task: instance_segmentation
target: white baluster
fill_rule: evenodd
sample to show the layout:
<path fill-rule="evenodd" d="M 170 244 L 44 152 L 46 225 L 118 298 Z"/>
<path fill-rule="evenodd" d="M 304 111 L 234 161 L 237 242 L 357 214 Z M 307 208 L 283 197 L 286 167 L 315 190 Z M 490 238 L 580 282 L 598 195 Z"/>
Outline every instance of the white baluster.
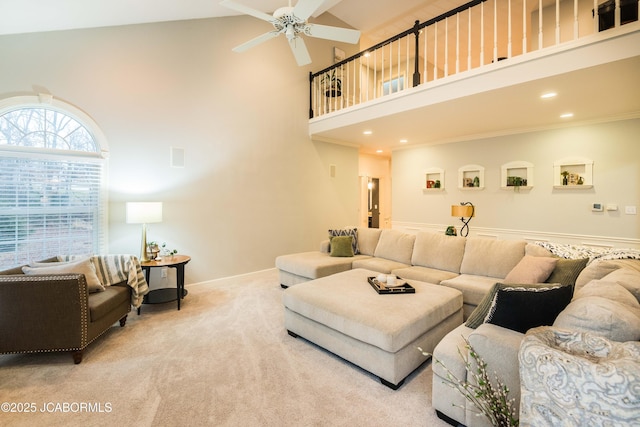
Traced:
<path fill-rule="evenodd" d="M 509 0 L 508 5 L 508 46 L 507 57 L 510 58 L 512 57 L 512 15 L 511 0 Z"/>
<path fill-rule="evenodd" d="M 472 66 L 472 60 L 471 62 L 472 56 L 472 10 L 470 7 L 468 10 L 468 30 L 467 51 L 468 55 L 467 56 L 467 70 L 471 70 Z"/>
<path fill-rule="evenodd" d="M 528 36 L 527 23 L 528 17 L 527 13 L 527 9 L 526 0 L 523 0 L 523 19 L 522 17 L 523 25 L 523 44 L 522 48 L 523 54 L 527 53 L 528 49 L 528 41 L 527 34 Z"/>
<path fill-rule="evenodd" d="M 437 67 L 438 59 L 438 27 L 438 23 L 436 22 L 434 26 L 434 74 L 433 79 L 437 81 L 438 75 Z"/>
<path fill-rule="evenodd" d="M 574 0 L 574 40 L 577 40 L 579 36 L 579 30 L 578 9 L 578 0 Z"/>
<path fill-rule="evenodd" d="M 447 77 L 448 75 L 448 59 L 449 55 L 448 54 L 449 50 L 448 45 L 448 23 L 449 19 L 447 17 L 445 20 L 445 36 L 444 57 L 444 76 Z"/>
<path fill-rule="evenodd" d="M 497 0 L 494 0 L 494 6 L 493 27 L 493 62 L 497 63 L 498 61 L 498 48 L 497 43 L 498 45 L 497 28 Z"/>
<path fill-rule="evenodd" d="M 481 20 L 480 24 L 481 36 L 480 57 L 480 66 L 484 66 L 484 25 L 485 27 L 484 20 L 484 3 L 481 3 Z"/>
<path fill-rule="evenodd" d="M 538 48 L 539 50 L 543 48 L 543 13 L 542 0 L 539 0 L 539 8 L 538 12 L 539 18 L 538 39 Z"/>
<path fill-rule="evenodd" d="M 456 74 L 460 72 L 460 13 L 457 13 L 456 16 Z"/>
<path fill-rule="evenodd" d="M 556 45 L 560 44 L 560 0 L 556 0 L 556 24 L 555 29 L 556 27 L 555 36 L 555 43 Z"/>

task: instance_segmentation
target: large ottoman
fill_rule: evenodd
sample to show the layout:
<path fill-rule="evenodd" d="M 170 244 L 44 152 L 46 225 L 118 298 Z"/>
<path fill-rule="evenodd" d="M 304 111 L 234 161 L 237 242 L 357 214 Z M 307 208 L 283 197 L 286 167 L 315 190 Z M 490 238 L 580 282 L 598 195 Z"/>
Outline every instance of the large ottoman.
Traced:
<path fill-rule="evenodd" d="M 296 285 L 285 290 L 283 296 L 285 311 L 285 326 L 290 335 L 302 337 L 357 365 L 379 377 L 384 385 L 397 389 L 408 375 L 427 360 L 416 347 L 421 347 L 424 351 L 432 352 L 435 346 L 445 335 L 463 322 L 462 306 L 463 300 L 461 292 L 455 289 L 413 280 L 406 281 L 416 289 L 415 294 L 379 294 L 367 283 L 367 277 L 379 275 L 374 271 L 363 269 L 355 269 Z"/>

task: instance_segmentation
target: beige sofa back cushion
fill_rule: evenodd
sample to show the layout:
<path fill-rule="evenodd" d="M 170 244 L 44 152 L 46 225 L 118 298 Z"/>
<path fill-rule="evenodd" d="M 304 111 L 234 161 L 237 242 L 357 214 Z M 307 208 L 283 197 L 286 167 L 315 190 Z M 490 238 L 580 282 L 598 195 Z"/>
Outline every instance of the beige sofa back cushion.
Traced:
<path fill-rule="evenodd" d="M 382 230 L 375 228 L 358 228 L 357 233 L 359 253 L 365 255 L 373 256 L 377 246 Z"/>
<path fill-rule="evenodd" d="M 509 272 L 513 269 L 524 256 L 526 243 L 525 241 L 511 240 L 498 240 L 479 238 L 468 238 L 466 242 L 464 254 L 460 269 L 461 274 L 466 274 L 502 278 L 506 277 Z"/>
<path fill-rule="evenodd" d="M 379 241 L 374 253 L 374 256 L 410 265 L 416 235 L 407 234 L 397 230 L 385 229 L 381 233 Z"/>
<path fill-rule="evenodd" d="M 466 237 L 449 236 L 433 232 L 419 232 L 416 236 L 411 262 L 412 265 L 420 266 L 459 273 L 464 253 Z"/>

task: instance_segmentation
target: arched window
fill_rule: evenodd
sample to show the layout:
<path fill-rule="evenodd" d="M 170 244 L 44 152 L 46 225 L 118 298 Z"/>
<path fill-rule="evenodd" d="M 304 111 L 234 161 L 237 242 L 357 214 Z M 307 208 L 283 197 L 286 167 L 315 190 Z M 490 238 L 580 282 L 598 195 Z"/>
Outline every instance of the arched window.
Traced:
<path fill-rule="evenodd" d="M 105 174 L 107 148 L 103 135 L 93 120 L 81 111 L 69 104 L 54 99 L 49 95 L 8 98 L 0 101 L 0 268 L 6 268 L 62 254 L 85 254 L 104 253 L 106 246 L 106 210 L 107 204 Z"/>

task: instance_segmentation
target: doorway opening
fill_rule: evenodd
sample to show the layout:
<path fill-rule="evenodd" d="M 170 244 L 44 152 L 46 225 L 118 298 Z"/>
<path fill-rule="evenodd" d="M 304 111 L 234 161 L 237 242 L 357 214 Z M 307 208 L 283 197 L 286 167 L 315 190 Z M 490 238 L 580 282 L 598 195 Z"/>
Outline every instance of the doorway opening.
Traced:
<path fill-rule="evenodd" d="M 379 186 L 379 178 L 369 178 L 367 183 L 368 199 L 368 228 L 380 228 L 380 216 L 379 201 L 380 197 Z"/>

